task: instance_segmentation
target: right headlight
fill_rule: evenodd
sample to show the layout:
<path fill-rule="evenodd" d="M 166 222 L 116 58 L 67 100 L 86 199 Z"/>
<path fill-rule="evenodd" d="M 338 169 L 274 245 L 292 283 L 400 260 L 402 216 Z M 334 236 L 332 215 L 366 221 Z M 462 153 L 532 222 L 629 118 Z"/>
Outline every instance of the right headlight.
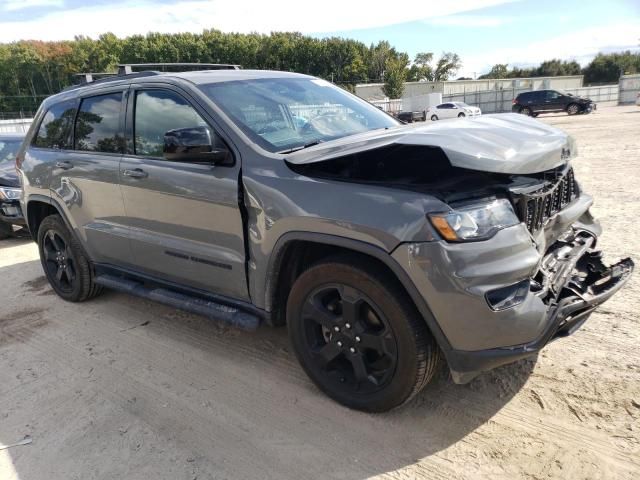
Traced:
<path fill-rule="evenodd" d="M 510 202 L 505 199 L 495 199 L 487 201 L 462 206 L 446 213 L 429 214 L 430 221 L 443 238 L 449 241 L 457 242 L 464 241 L 483 240 L 491 237 L 500 229 L 521 223 Z"/>

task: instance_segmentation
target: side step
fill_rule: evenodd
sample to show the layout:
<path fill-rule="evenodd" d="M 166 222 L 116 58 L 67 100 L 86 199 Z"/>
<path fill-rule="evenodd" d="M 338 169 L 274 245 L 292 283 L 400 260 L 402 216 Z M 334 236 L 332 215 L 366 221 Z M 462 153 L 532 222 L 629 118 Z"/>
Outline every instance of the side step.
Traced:
<path fill-rule="evenodd" d="M 221 304 L 160 287 L 149 287 L 140 282 L 115 275 L 101 274 L 95 277 L 94 281 L 101 286 L 155 301 L 182 310 L 197 314 L 247 330 L 256 330 L 260 322 L 259 317 L 234 307 Z"/>

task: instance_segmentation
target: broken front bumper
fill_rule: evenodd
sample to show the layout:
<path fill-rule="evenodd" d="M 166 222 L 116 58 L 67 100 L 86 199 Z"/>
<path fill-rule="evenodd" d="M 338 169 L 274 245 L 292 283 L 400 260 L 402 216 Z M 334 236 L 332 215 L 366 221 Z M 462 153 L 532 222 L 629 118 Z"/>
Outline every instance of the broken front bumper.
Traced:
<path fill-rule="evenodd" d="M 22 212 L 19 201 L 17 200 L 0 200 L 0 221 L 7 223 L 18 225 L 24 225 L 25 221 Z"/>
<path fill-rule="evenodd" d="M 436 242 L 408 249 L 404 264 L 408 265 L 410 274 L 429 306 L 449 345 L 441 345 L 456 383 L 466 383 L 482 372 L 535 354 L 551 340 L 571 334 L 580 327 L 597 306 L 615 294 L 629 279 L 634 267 L 632 260 L 627 258 L 607 268 L 601 261 L 602 253 L 595 249 L 596 236 L 588 231 L 572 227 L 540 256 L 531 242 L 523 242 L 524 233 L 516 228 L 495 237 L 492 241 L 463 246 Z M 529 282 L 529 290 L 521 304 L 499 311 L 491 310 L 485 295 L 495 289 L 519 283 L 526 278 Z"/>

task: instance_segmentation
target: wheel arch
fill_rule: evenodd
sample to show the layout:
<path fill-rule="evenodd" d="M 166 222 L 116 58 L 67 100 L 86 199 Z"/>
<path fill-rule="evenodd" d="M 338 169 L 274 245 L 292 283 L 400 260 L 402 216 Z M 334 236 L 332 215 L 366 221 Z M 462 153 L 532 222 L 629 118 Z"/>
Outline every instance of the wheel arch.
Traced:
<path fill-rule="evenodd" d="M 265 290 L 265 309 L 271 313 L 272 322 L 277 325 L 284 325 L 284 308 L 290 287 L 305 267 L 324 258 L 337 253 L 350 253 L 368 258 L 386 270 L 400 285 L 407 294 L 422 317 L 446 358 L 451 347 L 424 298 L 420 294 L 408 275 L 388 252 L 374 245 L 357 240 L 327 234 L 307 232 L 289 232 L 280 237 L 276 243 L 269 260 Z"/>

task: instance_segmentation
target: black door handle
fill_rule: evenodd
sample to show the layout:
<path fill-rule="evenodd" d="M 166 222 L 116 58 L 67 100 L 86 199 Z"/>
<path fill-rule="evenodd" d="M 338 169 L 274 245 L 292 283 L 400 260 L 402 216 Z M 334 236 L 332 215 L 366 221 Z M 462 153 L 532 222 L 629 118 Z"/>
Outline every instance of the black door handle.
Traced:
<path fill-rule="evenodd" d="M 73 168 L 73 164 L 71 162 L 67 161 L 60 161 L 55 163 L 56 167 L 64 170 L 68 170 L 72 168 Z"/>
<path fill-rule="evenodd" d="M 136 169 L 127 169 L 122 172 L 124 176 L 127 176 L 133 178 L 146 178 L 149 174 L 143 170 L 139 168 L 134 168 Z"/>

